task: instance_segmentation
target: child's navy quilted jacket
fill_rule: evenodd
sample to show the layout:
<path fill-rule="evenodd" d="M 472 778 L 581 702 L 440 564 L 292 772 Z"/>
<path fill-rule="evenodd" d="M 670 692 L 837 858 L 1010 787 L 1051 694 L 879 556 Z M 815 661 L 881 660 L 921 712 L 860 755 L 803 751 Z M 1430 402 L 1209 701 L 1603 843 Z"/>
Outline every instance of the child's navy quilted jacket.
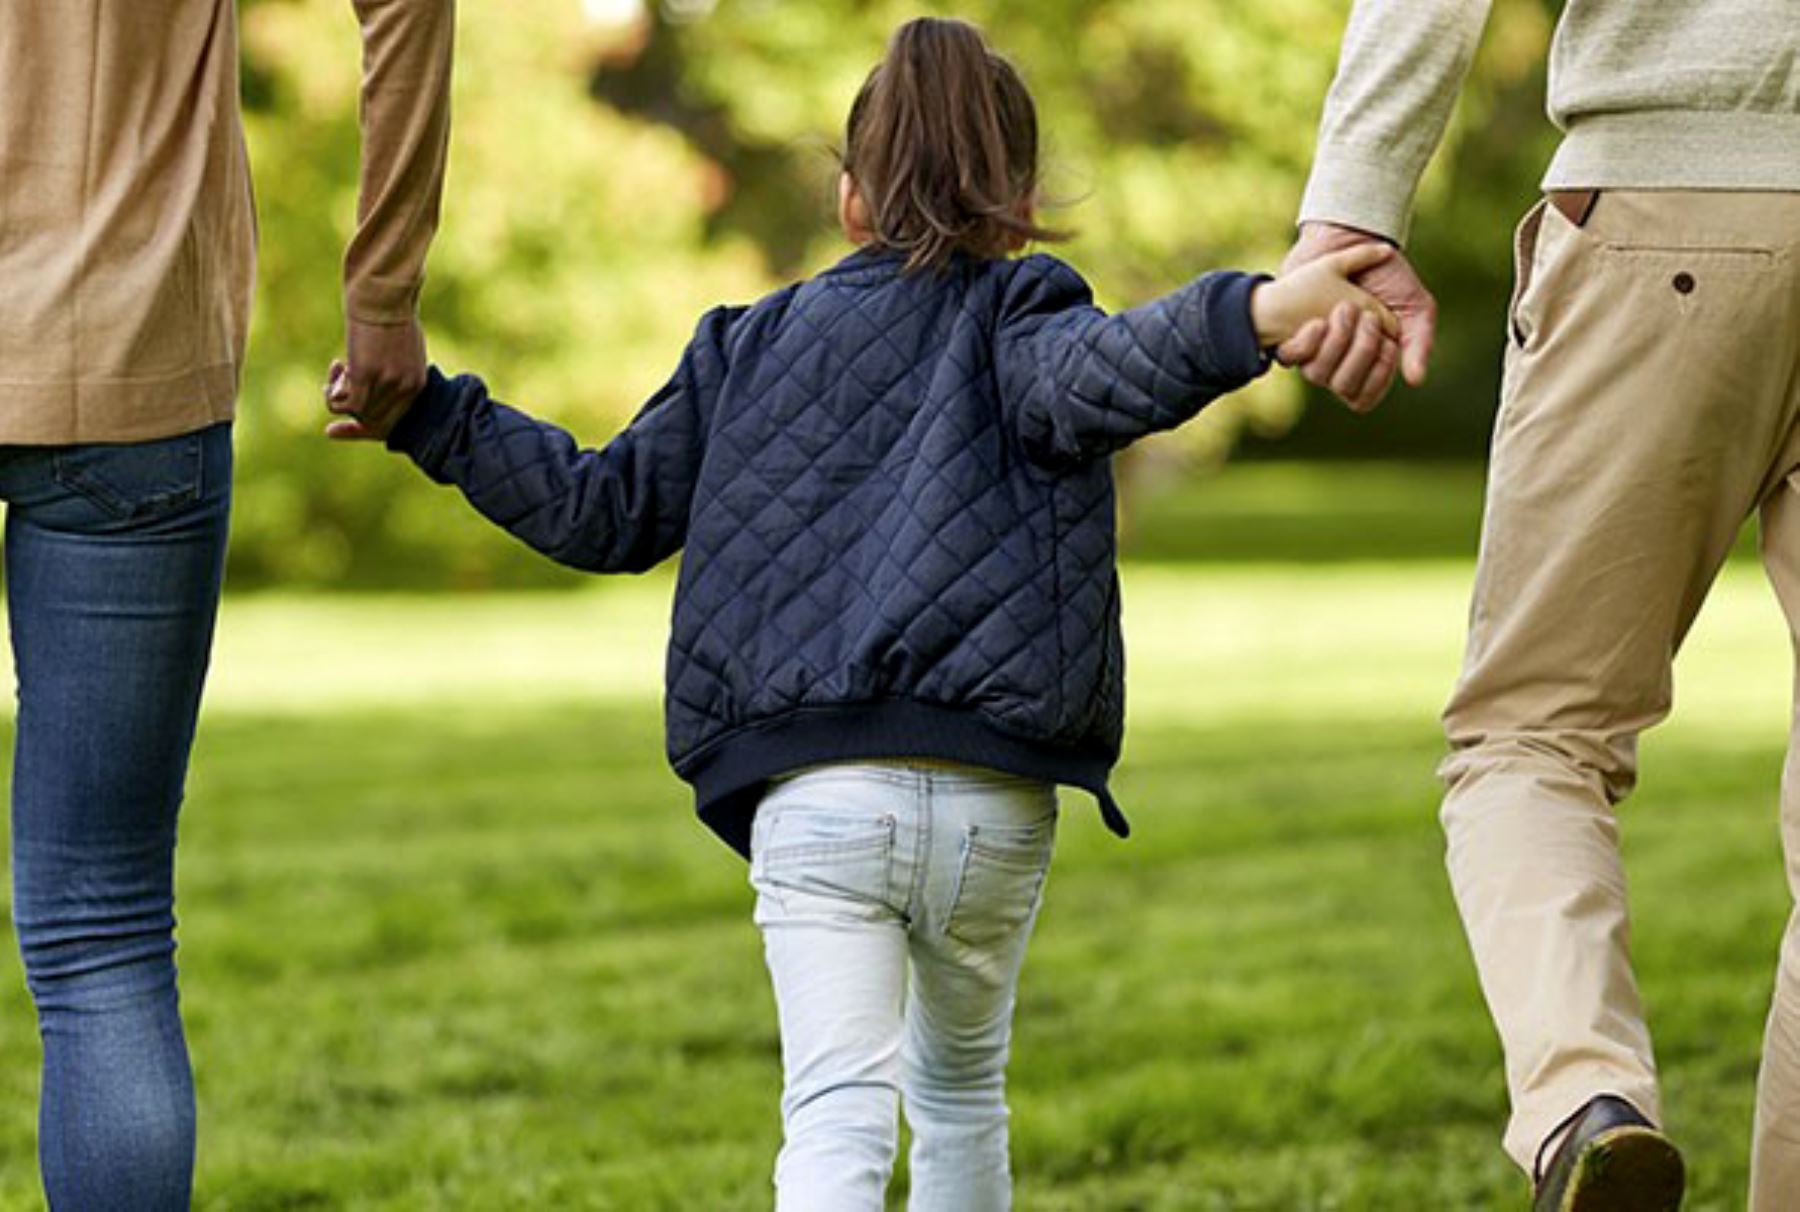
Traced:
<path fill-rule="evenodd" d="M 721 308 L 706 314 L 675 375 L 623 432 L 600 450 L 583 450 L 563 431 L 492 401 L 477 378 L 432 379 L 388 440 L 437 481 L 457 485 L 480 512 L 553 559 L 589 571 L 642 571 L 683 549 L 665 686 L 668 758 L 695 790 L 701 817 L 741 853 L 764 781 L 803 766 L 850 759 L 924 757 L 969 763 L 1088 789 L 1121 836 L 1127 828 L 1106 787 L 1123 731 L 1123 663 L 1110 454 L 1144 435 L 1176 426 L 1266 368 L 1248 315 L 1253 276 L 1214 273 L 1144 307 L 1107 318 L 1075 271 L 1048 255 L 1009 261 L 959 257 L 945 272 L 904 273 L 899 256 L 869 249 L 747 308 Z"/>

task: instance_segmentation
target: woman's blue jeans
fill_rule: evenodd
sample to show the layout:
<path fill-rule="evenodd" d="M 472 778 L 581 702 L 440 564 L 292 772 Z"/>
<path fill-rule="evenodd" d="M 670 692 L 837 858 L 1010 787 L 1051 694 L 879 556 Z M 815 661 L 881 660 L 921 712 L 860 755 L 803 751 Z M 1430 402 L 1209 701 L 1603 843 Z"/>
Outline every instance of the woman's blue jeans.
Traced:
<path fill-rule="evenodd" d="M 12 794 L 13 915 L 44 1048 L 39 1149 L 48 1202 L 58 1212 L 187 1209 L 191 1193 L 195 1128 L 193 1083 L 177 1001 L 173 901 L 176 826 L 222 581 L 231 489 L 232 455 L 229 425 L 142 444 L 0 448 L 0 498 L 6 502 L 5 579 L 19 698 Z"/>

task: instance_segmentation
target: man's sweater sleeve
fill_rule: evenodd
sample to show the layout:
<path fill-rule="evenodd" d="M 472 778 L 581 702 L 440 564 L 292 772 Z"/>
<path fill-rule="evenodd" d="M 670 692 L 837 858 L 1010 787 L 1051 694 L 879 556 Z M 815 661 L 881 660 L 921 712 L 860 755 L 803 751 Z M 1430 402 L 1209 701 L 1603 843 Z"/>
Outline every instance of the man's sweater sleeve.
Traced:
<path fill-rule="evenodd" d="M 565 430 L 492 400 L 480 379 L 466 375 L 449 380 L 433 367 L 426 387 L 387 439 L 389 449 L 405 453 L 435 482 L 457 486 L 480 514 L 558 563 L 592 572 L 640 572 L 680 550 L 686 539 L 690 509 L 704 451 L 706 431 L 726 369 L 725 345 L 731 325 L 743 309 L 719 308 L 704 317 L 673 378 L 655 395 L 622 433 L 600 449 L 582 449 Z"/>
<path fill-rule="evenodd" d="M 349 319 L 370 324 L 405 324 L 414 318 L 427 252 L 436 231 L 447 156 L 455 14 L 455 0 L 353 0 L 363 39 L 363 75 L 361 91 L 361 164 L 357 227 L 344 258 L 345 306 Z"/>
<path fill-rule="evenodd" d="M 1428 161 L 1440 143 L 1480 41 L 1492 0 L 1357 0 L 1345 33 L 1337 74 L 1326 99 L 1312 172 L 1301 208 L 1300 221 L 1327 221 L 1365 230 L 1401 243 L 1407 235 L 1413 198 Z"/>
<path fill-rule="evenodd" d="M 1105 456 L 1149 434 L 1178 427 L 1219 396 L 1244 386 L 1267 369 L 1268 361 L 1257 341 L 1248 306 L 1253 289 L 1266 278 L 1232 272 L 1210 274 L 1146 305 L 1110 317 L 1094 305 L 1087 284 L 1068 265 L 1045 255 L 1020 261 L 1005 293 L 995 339 L 996 372 L 1004 405 L 1029 457 L 1046 465 L 1064 465 Z"/>

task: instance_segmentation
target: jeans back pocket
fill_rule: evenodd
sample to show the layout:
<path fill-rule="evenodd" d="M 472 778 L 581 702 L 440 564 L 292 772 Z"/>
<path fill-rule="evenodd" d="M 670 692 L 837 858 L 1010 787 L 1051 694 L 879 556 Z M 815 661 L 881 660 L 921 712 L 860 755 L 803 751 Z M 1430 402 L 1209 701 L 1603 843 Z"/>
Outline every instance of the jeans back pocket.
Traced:
<path fill-rule="evenodd" d="M 888 900 L 897 822 L 892 813 L 819 806 L 805 802 L 765 803 L 753 832 L 751 880 L 759 895 L 772 897 L 791 912 L 803 897 L 814 907 L 861 916 L 880 909 Z"/>
<path fill-rule="evenodd" d="M 83 497 L 121 521 L 141 521 L 175 511 L 199 501 L 203 490 L 203 446 L 200 432 L 133 444 L 82 444 L 57 450 L 52 459 L 52 475 L 61 486 Z"/>
<path fill-rule="evenodd" d="M 1036 913 L 1054 847 L 1056 819 L 1054 810 L 1041 820 L 1023 825 L 973 824 L 965 827 L 956 881 L 944 927 L 946 935 L 974 947 L 991 946 L 1027 928 Z"/>

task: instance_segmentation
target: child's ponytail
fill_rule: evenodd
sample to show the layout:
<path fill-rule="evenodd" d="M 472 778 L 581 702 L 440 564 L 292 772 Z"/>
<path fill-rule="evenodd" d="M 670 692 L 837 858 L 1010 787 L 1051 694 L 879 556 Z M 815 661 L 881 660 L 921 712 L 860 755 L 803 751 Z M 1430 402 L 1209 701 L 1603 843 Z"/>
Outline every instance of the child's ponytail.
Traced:
<path fill-rule="evenodd" d="M 908 254 L 908 269 L 941 268 L 957 249 L 983 257 L 1000 257 L 1029 241 L 1061 239 L 1062 234 L 1039 226 L 1032 215 L 1038 187 L 1038 131 L 1034 103 L 1012 64 L 990 50 L 978 29 L 961 21 L 929 18 L 909 22 L 894 34 L 883 62 L 872 72 L 855 101 L 849 117 L 844 165 L 867 212 L 868 226 L 876 244 Z"/>

